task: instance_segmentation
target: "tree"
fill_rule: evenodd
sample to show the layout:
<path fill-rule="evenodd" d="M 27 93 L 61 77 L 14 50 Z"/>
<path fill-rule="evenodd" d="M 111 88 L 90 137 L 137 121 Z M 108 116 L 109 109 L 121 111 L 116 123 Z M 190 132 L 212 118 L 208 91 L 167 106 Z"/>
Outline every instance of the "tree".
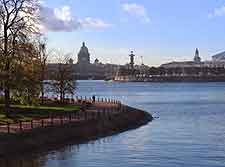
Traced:
<path fill-rule="evenodd" d="M 40 76 L 41 66 L 40 59 L 38 54 L 38 50 L 36 48 L 35 42 L 31 42 L 33 43 L 20 44 L 17 48 L 18 52 L 20 52 L 16 54 L 20 55 L 18 59 L 13 60 L 15 61 L 16 60 L 16 64 L 15 68 L 11 72 L 12 76 L 13 76 L 10 81 L 11 81 L 12 96 L 20 99 L 22 103 L 31 104 L 35 101 L 33 100 L 38 97 L 40 93 L 40 86 L 41 80 Z"/>
<path fill-rule="evenodd" d="M 0 0 L 0 38 L 1 44 L 0 42 L 1 59 L 0 57 L 1 62 L 0 71 L 4 74 L 3 81 L 3 86 L 5 98 L 5 107 L 7 112 L 10 106 L 10 93 L 12 82 L 12 72 L 17 64 L 17 61 L 15 61 L 15 57 L 21 56 L 15 53 L 21 53 L 17 51 L 18 47 L 21 43 L 24 44 L 27 40 L 31 33 L 35 32 L 36 28 L 36 24 L 38 19 L 38 13 L 37 15 L 38 8 L 38 4 L 37 0 Z"/>
<path fill-rule="evenodd" d="M 47 68 L 47 63 L 49 55 L 50 54 L 46 52 L 46 40 L 44 39 L 39 39 L 37 43 L 37 48 L 36 48 L 38 52 L 38 56 L 40 61 L 40 79 L 41 95 L 41 103 L 43 104 L 44 102 L 45 88 L 44 89 L 45 85 L 45 82 L 44 82 L 46 78 Z"/>
<path fill-rule="evenodd" d="M 71 65 L 69 61 L 70 60 L 68 56 L 60 56 L 64 58 L 60 59 L 59 59 L 54 70 L 51 75 L 51 79 L 53 80 L 51 83 L 52 91 L 60 96 L 60 102 L 63 104 L 65 101 L 65 96 L 68 95 L 74 95 L 74 92 L 76 88 L 76 82 L 73 73 L 72 63 Z"/>

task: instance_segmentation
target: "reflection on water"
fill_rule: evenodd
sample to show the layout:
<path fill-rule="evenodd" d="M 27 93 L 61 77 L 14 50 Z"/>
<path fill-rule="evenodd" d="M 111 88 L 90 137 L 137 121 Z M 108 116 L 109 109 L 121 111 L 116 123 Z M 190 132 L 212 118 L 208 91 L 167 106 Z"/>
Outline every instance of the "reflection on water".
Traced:
<path fill-rule="evenodd" d="M 78 145 L 69 145 L 60 149 L 43 153 L 38 153 L 31 155 L 26 155 L 15 158 L 0 160 L 0 167 L 95 167 L 106 167 L 104 166 L 115 167 L 125 166 L 134 167 L 140 166 L 147 167 L 151 166 L 166 167 L 202 167 L 224 167 L 225 165 L 225 105 L 225 83 L 162 83 L 113 83 L 89 81 L 79 83 L 78 95 L 93 95 L 100 96 L 115 97 L 130 105 L 143 109 L 152 113 L 159 118 L 146 126 L 110 137 L 105 138 Z"/>
<path fill-rule="evenodd" d="M 79 150 L 80 146 L 85 145 L 86 148 L 89 149 L 93 148 L 95 144 L 96 145 L 110 144 L 117 135 L 107 137 L 97 140 L 93 140 L 83 144 L 75 145 L 69 145 L 62 147 L 64 148 L 57 149 L 57 151 L 51 151 L 39 153 L 25 154 L 24 156 L 20 156 L 8 158 L 0 159 L 0 167 L 44 167 L 50 165 L 56 167 L 60 164 L 60 166 L 69 166 L 71 165 L 69 161 L 66 160 L 76 157 L 76 153 L 80 151 Z M 76 165 L 75 161 L 73 161 L 73 165 Z"/>

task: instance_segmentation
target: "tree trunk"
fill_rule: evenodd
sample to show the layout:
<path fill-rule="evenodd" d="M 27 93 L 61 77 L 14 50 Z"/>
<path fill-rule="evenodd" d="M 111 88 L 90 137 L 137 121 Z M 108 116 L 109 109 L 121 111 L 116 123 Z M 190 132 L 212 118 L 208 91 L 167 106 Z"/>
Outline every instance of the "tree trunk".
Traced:
<path fill-rule="evenodd" d="M 4 92 L 5 96 L 5 111 L 8 112 L 9 112 L 10 104 L 10 90 L 8 86 L 6 84 Z"/>
<path fill-rule="evenodd" d="M 60 89 L 60 102 L 62 105 L 63 101 L 63 91 L 61 87 Z"/>
<path fill-rule="evenodd" d="M 45 91 L 44 93 L 45 89 L 44 91 L 44 86 L 45 72 L 45 65 L 46 65 L 44 61 L 44 64 L 42 64 L 41 78 L 41 103 L 43 106 L 44 102 L 44 97 Z"/>
<path fill-rule="evenodd" d="M 4 27 L 4 51 L 3 51 L 5 63 L 6 63 L 5 66 L 6 77 L 5 80 L 4 85 L 5 101 L 5 111 L 8 112 L 9 112 L 10 104 L 10 93 L 9 78 L 10 66 L 8 51 L 8 37 L 7 28 L 5 24 Z"/>
<path fill-rule="evenodd" d="M 43 106 L 44 102 L 44 84 L 42 80 L 41 87 L 41 103 Z"/>
<path fill-rule="evenodd" d="M 10 69 L 9 71 L 10 67 L 10 64 L 7 59 L 6 66 L 5 70 L 7 74 L 6 74 L 4 90 L 5 96 L 5 111 L 8 112 L 9 112 L 10 104 L 10 80 L 9 82 L 10 76 L 9 77 Z"/>

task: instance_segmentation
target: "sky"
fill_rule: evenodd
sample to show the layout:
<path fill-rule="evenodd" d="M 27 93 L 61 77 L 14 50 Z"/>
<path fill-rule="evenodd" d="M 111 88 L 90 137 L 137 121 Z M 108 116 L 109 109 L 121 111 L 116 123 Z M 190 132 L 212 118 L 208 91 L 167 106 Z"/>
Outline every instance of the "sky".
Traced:
<path fill-rule="evenodd" d="M 41 11 L 43 30 L 47 36 L 49 49 L 58 49 L 66 53 L 71 53 L 74 60 L 77 61 L 77 54 L 84 40 L 91 54 L 91 61 L 97 58 L 104 63 L 126 64 L 129 60 L 128 54 L 134 50 L 136 64 L 141 64 L 141 57 L 143 57 L 144 64 L 157 66 L 170 61 L 176 61 L 193 60 L 195 49 L 199 48 L 201 56 L 203 60 L 210 60 L 212 55 L 220 52 L 225 51 L 225 0 L 42 0 L 41 3 L 42 8 Z"/>

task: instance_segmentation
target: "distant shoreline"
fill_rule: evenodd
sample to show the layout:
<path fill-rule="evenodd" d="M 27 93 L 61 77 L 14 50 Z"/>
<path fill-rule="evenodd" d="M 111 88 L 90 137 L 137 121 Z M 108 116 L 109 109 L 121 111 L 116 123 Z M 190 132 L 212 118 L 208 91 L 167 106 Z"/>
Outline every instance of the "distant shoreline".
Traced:
<path fill-rule="evenodd" d="M 132 76 L 120 76 L 114 79 L 116 80 L 113 81 L 122 82 L 163 82 L 172 82 L 176 83 L 183 82 L 196 82 L 194 83 L 203 82 L 225 82 L 225 77 L 223 76 L 189 76 L 155 76 L 146 78 L 144 77 L 137 78 Z"/>

